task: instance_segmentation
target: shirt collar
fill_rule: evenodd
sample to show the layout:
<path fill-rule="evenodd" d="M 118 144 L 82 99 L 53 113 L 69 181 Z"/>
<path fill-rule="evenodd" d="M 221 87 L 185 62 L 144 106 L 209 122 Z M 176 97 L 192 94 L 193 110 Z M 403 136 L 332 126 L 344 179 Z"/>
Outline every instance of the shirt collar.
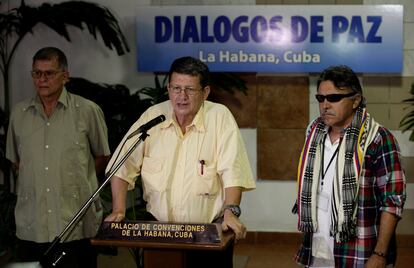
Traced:
<path fill-rule="evenodd" d="M 64 87 L 59 97 L 58 101 L 58 105 L 63 105 L 64 108 L 68 107 L 68 93 L 65 87 Z M 38 107 L 42 107 L 42 104 L 39 96 L 36 93 L 36 96 L 29 102 L 27 107 L 25 108 L 27 109 L 33 107 L 33 108 Z"/>
<path fill-rule="evenodd" d="M 192 123 L 189 127 L 194 126 L 196 130 L 200 132 L 204 132 L 205 130 L 204 120 L 205 110 L 205 103 L 204 100 Z"/>
<path fill-rule="evenodd" d="M 205 130 L 204 120 L 205 108 L 205 101 L 204 101 L 192 122 L 189 126 L 187 126 L 188 129 L 192 127 L 196 128 L 194 129 L 200 132 L 204 132 Z M 169 109 L 166 115 L 166 120 L 161 126 L 161 128 L 167 128 L 171 126 L 171 125 L 178 124 L 175 119 L 175 118 L 172 105 L 170 100 L 170 104 Z"/>

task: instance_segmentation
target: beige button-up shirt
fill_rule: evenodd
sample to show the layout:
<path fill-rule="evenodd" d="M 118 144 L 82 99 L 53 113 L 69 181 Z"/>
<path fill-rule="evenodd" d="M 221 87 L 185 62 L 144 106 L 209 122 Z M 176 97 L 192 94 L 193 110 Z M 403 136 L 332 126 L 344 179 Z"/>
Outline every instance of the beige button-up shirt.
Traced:
<path fill-rule="evenodd" d="M 71 94 L 64 89 L 53 113 L 49 118 L 45 115 L 39 98 L 24 101 L 15 105 L 11 115 L 7 141 L 7 158 L 14 163 L 19 163 L 19 174 L 17 182 L 17 201 L 15 212 L 18 238 L 38 242 L 50 242 L 58 235 L 91 195 L 97 187 L 97 180 L 95 172 L 95 156 L 110 155 L 107 137 L 107 130 L 102 111 L 96 104 L 79 96 Z M 73 232 L 69 240 L 79 239 L 94 236 L 100 223 L 102 210 L 99 203 L 95 202 Z"/>
<path fill-rule="evenodd" d="M 230 111 L 223 105 L 205 101 L 184 136 L 174 117 L 170 100 L 149 108 L 130 129 L 124 138 L 144 123 L 162 114 L 166 115 L 166 120 L 148 131 L 149 136 L 132 154 L 115 175 L 130 183 L 130 189 L 134 187 L 134 183 L 138 175 L 142 176 L 144 191 L 144 198 L 147 202 L 147 210 L 159 220 L 164 221 L 210 223 L 220 215 L 224 202 L 224 189 L 228 187 L 240 186 L 245 190 L 256 188 L 245 148 L 239 129 Z M 118 147 L 114 154 L 122 156 L 131 145 L 140 135 L 126 141 L 123 148 Z M 115 159 L 110 160 L 109 168 Z"/>

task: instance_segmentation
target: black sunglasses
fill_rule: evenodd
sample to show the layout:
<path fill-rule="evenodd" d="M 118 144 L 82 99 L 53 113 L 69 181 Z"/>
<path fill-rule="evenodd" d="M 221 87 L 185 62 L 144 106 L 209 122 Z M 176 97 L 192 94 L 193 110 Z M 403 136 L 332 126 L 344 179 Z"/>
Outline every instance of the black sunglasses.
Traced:
<path fill-rule="evenodd" d="M 326 95 L 316 94 L 315 96 L 318 102 L 320 103 L 324 102 L 325 98 L 328 102 L 338 102 L 344 98 L 353 96 L 357 94 L 357 92 L 350 92 L 352 93 L 344 94 L 330 94 Z"/>

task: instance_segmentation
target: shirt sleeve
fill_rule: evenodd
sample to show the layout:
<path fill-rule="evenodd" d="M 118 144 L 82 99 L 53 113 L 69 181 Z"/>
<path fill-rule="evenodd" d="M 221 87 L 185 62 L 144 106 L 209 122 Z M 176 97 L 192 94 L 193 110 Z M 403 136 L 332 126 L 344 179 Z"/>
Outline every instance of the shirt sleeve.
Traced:
<path fill-rule="evenodd" d="M 110 155 L 110 151 L 108 141 L 108 132 L 103 113 L 99 106 L 92 104 L 89 113 L 89 120 L 88 125 L 89 123 L 88 133 L 89 145 L 90 143 L 92 153 L 94 157 L 101 156 L 106 156 Z"/>
<path fill-rule="evenodd" d="M 402 169 L 400 149 L 396 140 L 390 132 L 384 128 L 379 128 L 379 135 L 374 141 L 378 146 L 376 151 L 377 155 L 375 162 L 375 167 L 376 179 L 375 183 L 379 190 L 380 196 L 380 207 L 381 211 L 386 211 L 399 217 L 401 216 L 406 197 L 406 181 L 403 169 Z"/>
<path fill-rule="evenodd" d="M 224 188 L 233 187 L 242 187 L 244 191 L 254 189 L 256 186 L 253 177 L 244 142 L 241 135 L 240 131 L 234 118 L 229 110 L 226 110 L 225 117 L 222 127 L 223 131 L 219 134 L 220 138 L 218 150 L 218 172 L 222 178 L 224 186 Z"/>

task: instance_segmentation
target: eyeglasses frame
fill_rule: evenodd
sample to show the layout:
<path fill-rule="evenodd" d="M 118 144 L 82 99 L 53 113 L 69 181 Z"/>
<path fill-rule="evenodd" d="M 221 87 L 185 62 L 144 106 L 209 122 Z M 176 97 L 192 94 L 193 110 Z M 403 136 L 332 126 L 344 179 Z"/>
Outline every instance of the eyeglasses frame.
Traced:
<path fill-rule="evenodd" d="M 51 80 L 51 79 L 55 78 L 58 73 L 63 73 L 66 71 L 61 69 L 60 69 L 58 70 L 48 70 L 44 71 L 36 70 L 31 70 L 30 73 L 33 79 L 40 79 L 44 76 L 47 80 Z"/>
<path fill-rule="evenodd" d="M 204 90 L 202 89 L 197 89 L 189 87 L 184 87 L 184 88 L 177 86 L 172 86 L 168 85 L 168 87 L 171 91 L 173 93 L 177 95 L 182 93 L 180 92 L 184 92 L 186 95 L 191 96 L 197 95 L 200 92 Z"/>

